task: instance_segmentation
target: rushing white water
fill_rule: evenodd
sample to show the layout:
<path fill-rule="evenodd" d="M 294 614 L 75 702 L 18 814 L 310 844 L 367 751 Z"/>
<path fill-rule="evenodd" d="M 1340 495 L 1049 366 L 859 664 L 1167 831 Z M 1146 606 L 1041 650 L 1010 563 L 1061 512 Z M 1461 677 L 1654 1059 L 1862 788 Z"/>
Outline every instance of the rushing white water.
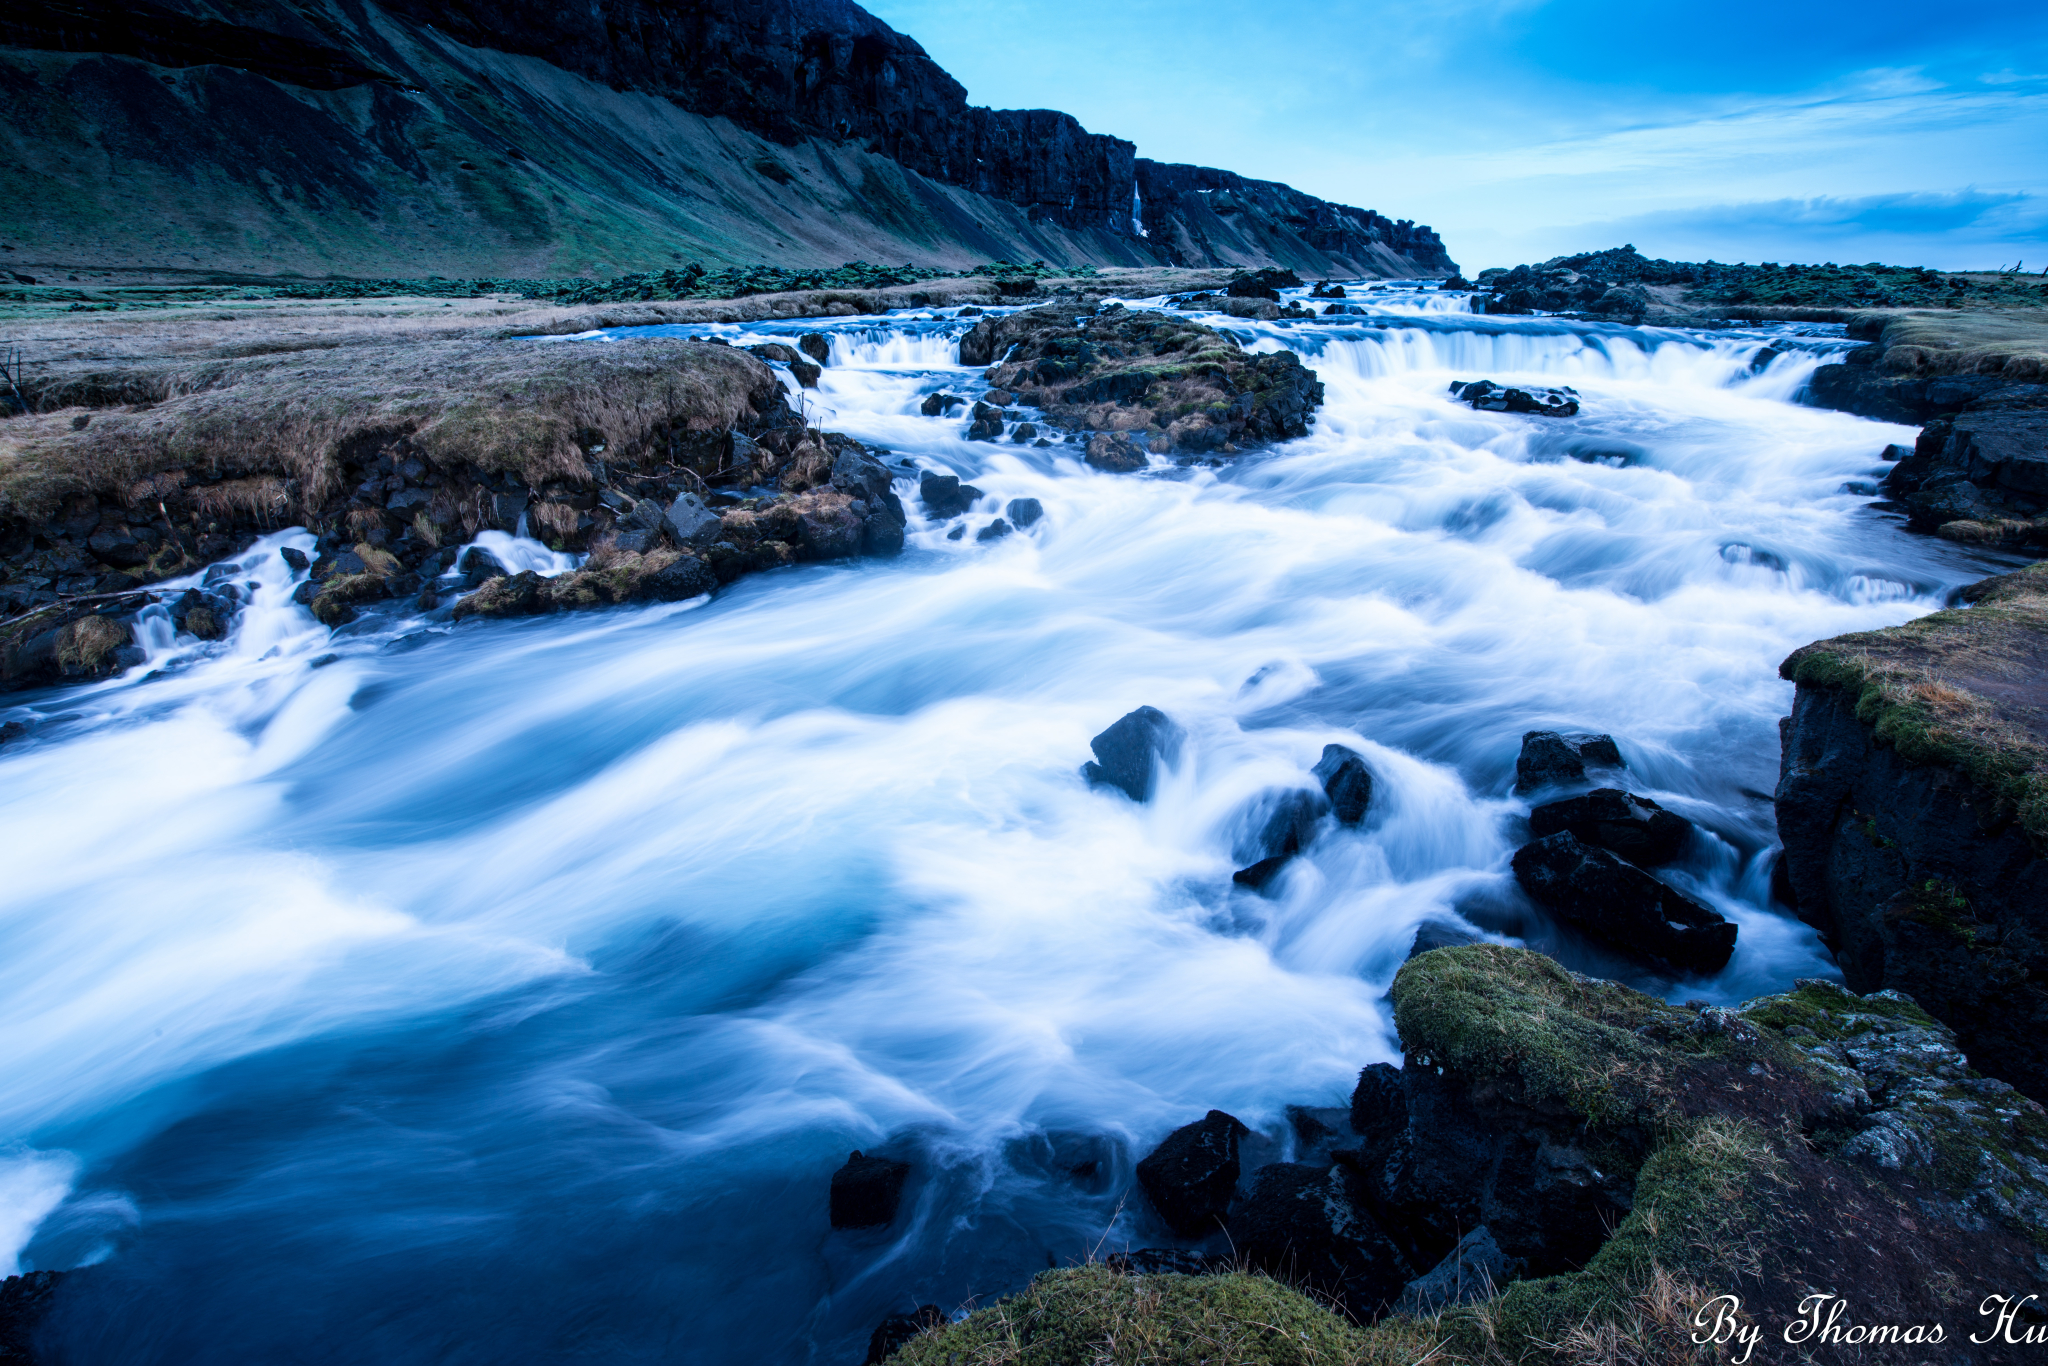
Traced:
<path fill-rule="evenodd" d="M 0 907 L 0 1258 L 39 1268 L 104 1263 L 61 1335 L 74 1360 L 529 1360 L 603 1351 L 611 1359 L 850 1361 L 882 1313 L 1006 1291 L 1049 1262 L 1166 1237 L 1126 1196 L 1131 1162 L 1168 1129 L 1218 1105 L 1287 1145 L 1283 1106 L 1341 1104 L 1360 1065 L 1393 1056 L 1383 992 L 1421 923 L 1451 920 L 1671 994 L 1732 1000 L 1831 969 L 1813 936 L 1767 901 L 1782 656 L 1810 639 L 1906 620 L 2002 562 L 1904 532 L 1849 490 L 1906 431 L 1789 403 L 1831 342 L 1779 332 L 1684 334 L 1450 313 L 1371 292 L 1372 315 L 1300 326 L 1216 320 L 1257 348 L 1298 348 L 1328 388 L 1311 437 L 1226 465 L 1101 475 L 1068 446 L 967 443 L 962 420 L 920 417 L 923 395 L 985 387 L 953 359 L 964 322 L 908 318 L 686 329 L 743 343 L 825 328 L 833 353 L 815 400 L 825 423 L 983 488 L 971 529 L 1027 496 L 1047 510 L 1031 531 L 983 544 L 917 514 L 902 558 L 757 575 L 699 602 L 460 629 L 406 607 L 330 634 L 293 602 L 279 534 L 213 576 L 246 601 L 227 642 L 177 638 L 162 607 L 139 623 L 149 662 L 120 679 L 22 701 L 33 734 L 0 750 L 0 815 L 10 870 Z M 1506 868 L 1527 806 L 1508 794 L 1520 734 L 1549 726 L 1612 731 L 1641 789 L 1711 832 L 1672 878 L 1741 925 L 1735 961 L 1713 981 L 1660 982 L 1528 913 Z M 1258 794 L 1295 785 L 1331 740 L 1367 755 L 1378 795 L 1363 829 L 1321 838 L 1261 899 L 1231 885 Z M 1147 807 L 1081 783 L 1089 736 L 1141 703 L 1176 716 L 1192 743 Z M 917 1164 L 904 1215 L 887 1231 L 831 1233 L 825 1183 L 852 1147 L 898 1153 Z M 1445 385 L 1477 377 L 1574 385 L 1585 413 L 1565 423 L 1464 409 Z M 572 562 L 491 532 L 501 562 L 551 573 Z"/>

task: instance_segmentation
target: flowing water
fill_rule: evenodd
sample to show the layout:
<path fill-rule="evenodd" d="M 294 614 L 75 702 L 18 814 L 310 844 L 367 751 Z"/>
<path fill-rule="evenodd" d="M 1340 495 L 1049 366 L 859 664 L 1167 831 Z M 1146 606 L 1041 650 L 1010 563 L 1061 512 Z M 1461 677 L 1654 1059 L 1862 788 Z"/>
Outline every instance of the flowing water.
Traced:
<path fill-rule="evenodd" d="M 1792 403 L 1812 368 L 1845 344 L 1821 327 L 1695 334 L 1469 315 L 1443 295 L 1394 288 L 1357 296 L 1367 315 L 1298 326 L 1217 320 L 1256 349 L 1298 349 L 1329 394 L 1310 437 L 1227 464 L 1105 476 L 1067 446 L 967 443 L 961 420 L 917 416 L 924 394 L 982 388 L 954 357 L 966 322 L 928 315 L 698 331 L 745 343 L 825 327 L 834 352 L 814 402 L 825 424 L 983 488 L 974 530 L 1019 496 L 1045 505 L 1030 531 L 983 543 L 917 515 L 901 559 L 803 567 L 745 579 L 708 601 L 501 624 L 387 615 L 331 634 L 292 602 L 284 532 L 216 571 L 247 603 L 225 643 L 178 638 L 161 607 L 139 622 L 150 661 L 120 679 L 21 701 L 32 735 L 0 749 L 0 1269 L 94 1267 L 53 1327 L 72 1361 L 856 1362 L 882 1314 L 1006 1293 L 1045 1266 L 1169 1240 L 1131 1193 L 1131 1165 L 1167 1130 L 1220 1106 L 1288 1149 L 1286 1105 L 1343 1105 L 1359 1066 L 1396 1056 L 1383 994 L 1421 924 L 1451 921 L 1680 998 L 1737 999 L 1832 970 L 1813 935 L 1769 902 L 1781 658 L 1808 640 L 1908 620 L 2004 562 L 1906 532 L 1868 493 L 1881 447 L 1912 432 Z M 1509 793 L 1520 734 L 1536 727 L 1611 731 L 1642 790 L 1709 832 L 1670 877 L 1741 925 L 1735 960 L 1713 981 L 1655 980 L 1530 914 L 1506 869 L 1528 807 Z M 1232 886 L 1260 794 L 1297 785 L 1329 741 L 1366 754 L 1378 793 L 1362 828 L 1323 836 L 1262 898 Z M 1147 807 L 1083 785 L 1089 737 L 1142 703 L 1174 715 L 1192 740 Z M 888 1230 L 831 1232 L 826 1182 L 852 1148 L 912 1161 L 904 1211 Z M 1586 407 L 1568 422 L 1470 411 L 1449 400 L 1450 379 L 1572 384 Z M 559 573 L 570 560 L 492 532 L 500 559 Z M 534 345 L 616 345 L 603 334 Z"/>

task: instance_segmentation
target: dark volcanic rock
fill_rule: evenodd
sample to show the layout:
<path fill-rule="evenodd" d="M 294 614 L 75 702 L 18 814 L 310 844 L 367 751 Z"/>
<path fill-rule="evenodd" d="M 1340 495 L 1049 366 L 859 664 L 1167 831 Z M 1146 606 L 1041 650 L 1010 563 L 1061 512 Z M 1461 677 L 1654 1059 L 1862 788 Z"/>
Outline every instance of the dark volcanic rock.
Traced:
<path fill-rule="evenodd" d="M 1358 824 L 1369 807 L 1372 794 L 1372 776 L 1362 756 L 1345 746 L 1330 744 L 1325 747 L 1312 773 L 1322 785 L 1336 819 L 1343 824 Z"/>
<path fill-rule="evenodd" d="M 1531 833 L 1540 838 L 1567 830 L 1585 844 L 1601 847 L 1640 865 L 1655 865 L 1676 859 L 1691 835 L 1692 823 L 1648 800 L 1615 788 L 1602 788 L 1581 796 L 1536 807 L 1530 814 Z"/>
<path fill-rule="evenodd" d="M 1453 1250 L 1430 1271 L 1407 1284 L 1393 1308 L 1395 1312 L 1421 1318 L 1435 1315 L 1450 1307 L 1485 1300 L 1523 1273 L 1527 1263 L 1502 1251 L 1489 1229 L 1482 1225 L 1464 1236 Z"/>
<path fill-rule="evenodd" d="M 2038 566 L 1964 589 L 1974 606 L 1937 613 L 1900 628 L 1810 644 L 1787 659 L 1780 672 L 1798 684 L 1784 736 L 1775 814 L 1785 849 L 1782 864 L 1801 918 L 1822 932 L 1852 989 L 1902 991 L 1954 1029 L 1973 1066 L 2039 1099 L 2048 1098 L 2048 1063 L 2039 1042 L 2048 1032 L 2048 863 L 2039 798 L 2022 804 L 2013 775 L 2048 748 L 2048 567 Z M 1917 710 L 1928 685 L 1966 720 L 1943 731 Z"/>
<path fill-rule="evenodd" d="M 1407 1101 L 1400 1068 L 1383 1062 L 1362 1068 L 1350 1102 L 1350 1125 L 1360 1140 L 1360 1146 L 1348 1158 L 1361 1172 L 1377 1175 L 1407 1125 Z"/>
<path fill-rule="evenodd" d="M 920 405 L 920 412 L 925 416 L 932 417 L 948 415 L 953 408 L 964 404 L 968 401 L 960 396 L 944 392 L 939 392 L 927 396 Z"/>
<path fill-rule="evenodd" d="M 1486 270 L 1478 276 L 1473 303 L 1474 312 L 1498 314 L 1526 314 L 1534 312 L 1585 312 L 1639 321 L 1653 305 L 1652 286 L 1695 284 L 1701 277 L 1701 268 L 1693 264 L 1645 258 L 1629 246 L 1619 249 L 1554 258 L 1541 264 Z"/>
<path fill-rule="evenodd" d="M 1576 391 L 1568 387 L 1526 389 L 1502 386 L 1488 380 L 1452 382 L 1450 393 L 1475 409 L 1560 417 L 1575 416 L 1579 410 L 1579 399 Z"/>
<path fill-rule="evenodd" d="M 1984 1266 L 2041 1225 L 2031 1191 L 2048 1189 L 2015 1149 L 2047 1152 L 2031 1104 L 1998 1083 L 1970 1078 L 1945 1032 L 1903 999 L 1863 998 L 1818 981 L 1735 1009 L 1677 1007 L 1618 985 L 1572 974 L 1535 952 L 1483 945 L 1429 952 L 1404 964 L 1390 991 L 1402 1044 L 1406 1124 L 1393 1154 L 1363 1191 L 1382 1227 L 1409 1250 L 1411 1263 L 1436 1267 L 1482 1226 L 1499 1254 L 1469 1244 L 1458 1261 L 1544 1276 L 1578 1269 L 1613 1235 L 1641 1271 L 1670 1256 L 1649 1250 L 1703 1247 L 1704 1222 L 1735 1214 L 1747 1258 L 1761 1256 L 1767 1285 L 1790 1264 L 1818 1268 L 1778 1293 L 1787 1312 L 1816 1280 L 1927 1301 L 1957 1292 L 1924 1290 L 1924 1273 L 1892 1267 Z M 1584 1282 L 1509 1293 L 1524 1310 L 1555 1303 L 1544 1341 L 1582 1322 Z M 1772 1211 L 1811 1210 L 1796 1222 L 1744 1218 L 1724 1192 L 1769 1190 Z M 1434 1299 L 1446 1288 L 1432 1271 L 1414 1299 Z M 1995 1170 L 2009 1193 L 1992 1198 L 1983 1174 Z M 1670 1217 L 1682 1200 L 1702 1200 L 1698 1216 Z M 1736 1132 L 1753 1136 L 1739 1156 L 1723 1144 Z M 2015 1119 L 1990 1119 L 1999 1106 Z"/>
<path fill-rule="evenodd" d="M 1481 936 L 1457 924 L 1431 919 L 1419 926 L 1411 943 L 1407 958 L 1439 948 L 1454 947 L 1483 942 Z"/>
<path fill-rule="evenodd" d="M 929 516 L 942 520 L 962 515 L 982 496 L 982 491 L 971 485 L 963 484 L 957 476 L 940 474 L 927 470 L 920 475 L 919 496 Z"/>
<path fill-rule="evenodd" d="M 1139 1184 L 1166 1223 L 1180 1236 L 1194 1239 L 1216 1231 L 1226 1214 L 1240 1174 L 1239 1146 L 1250 1130 L 1232 1116 L 1213 1109 L 1203 1119 L 1175 1130 L 1135 1168 Z"/>
<path fill-rule="evenodd" d="M 1321 793 L 1298 789 L 1265 793 L 1256 804 L 1254 814 L 1257 831 L 1249 845 L 1238 850 L 1239 857 L 1256 856 L 1255 862 L 1233 874 L 1235 883 L 1262 889 L 1281 866 L 1314 839 L 1316 825 L 1331 805 Z"/>
<path fill-rule="evenodd" d="M 1085 459 L 1090 466 L 1112 473 L 1128 473 L 1145 468 L 1149 463 L 1144 446 L 1125 432 L 1099 433 L 1088 440 Z"/>
<path fill-rule="evenodd" d="M 922 1333 L 949 1322 L 946 1314 L 936 1306 L 927 1304 L 906 1315 L 893 1314 L 884 1318 L 871 1335 L 864 1366 L 879 1366 L 899 1349 Z"/>
<path fill-rule="evenodd" d="M 865 1155 L 856 1149 L 844 1165 L 833 1174 L 830 1186 L 830 1223 L 833 1228 L 858 1228 L 885 1225 L 894 1220 L 910 1169 L 907 1163 Z"/>
<path fill-rule="evenodd" d="M 1021 530 L 1035 525 L 1043 516 L 1043 507 L 1039 500 L 1032 498 L 1012 499 L 1005 507 L 1006 514 L 1015 527 Z"/>
<path fill-rule="evenodd" d="M 1003 434 L 1003 409 L 982 401 L 974 405 L 966 435 L 969 440 L 994 441 Z"/>
<path fill-rule="evenodd" d="M 1279 289 L 1298 287 L 1303 283 L 1293 272 L 1281 269 L 1263 269 L 1252 273 L 1239 275 L 1230 281 L 1226 291 L 1228 298 L 1258 298 L 1276 302 L 1280 300 Z"/>
<path fill-rule="evenodd" d="M 1976 399 L 1957 411 L 1935 417 L 1922 431 L 1911 454 L 1895 463 L 1883 483 L 1884 492 L 1905 506 L 1915 529 L 1939 532 L 1944 538 L 1970 543 L 2033 549 L 2048 548 L 2048 425 L 2048 385 L 2008 385 Z"/>
<path fill-rule="evenodd" d="M 34 1271 L 0 1280 L 0 1366 L 35 1366 L 42 1359 L 34 1349 L 35 1333 L 51 1310 L 67 1273 L 51 1271 Z"/>
<path fill-rule="evenodd" d="M 1051 306 L 1004 316 L 985 316 L 960 343 L 963 364 L 994 364 L 989 382 L 1015 392 L 1019 401 L 1042 409 L 1048 421 L 1064 429 L 1095 432 L 1088 449 L 1090 463 L 1110 469 L 1142 468 L 1145 453 L 1210 453 L 1303 436 L 1312 413 L 1323 401 L 1322 385 L 1292 352 L 1248 355 L 1230 335 L 1175 316 L 1111 306 L 1077 324 L 1072 307 Z"/>
<path fill-rule="evenodd" d="M 1097 759 L 1083 765 L 1082 773 L 1090 784 L 1117 787 L 1138 803 L 1149 799 L 1155 782 L 1155 766 L 1177 763 L 1185 735 L 1181 728 L 1158 709 L 1146 706 L 1125 715 L 1090 742 Z"/>
<path fill-rule="evenodd" d="M 798 340 L 798 348 L 819 365 L 823 366 L 829 363 L 830 349 L 829 339 L 822 334 L 813 332 L 801 335 Z"/>
<path fill-rule="evenodd" d="M 1511 862 L 1518 882 L 1530 897 L 1575 926 L 1610 945 L 1676 971 L 1710 974 L 1726 966 L 1736 939 L 1736 925 L 1609 852 L 1583 844 L 1568 830 L 1534 841 L 1518 851 Z"/>
<path fill-rule="evenodd" d="M 708 544 L 719 539 L 722 528 L 721 519 L 705 505 L 702 499 L 696 493 L 682 493 L 666 509 L 662 526 L 680 544 Z"/>
<path fill-rule="evenodd" d="M 1516 766 L 1517 778 L 1515 790 L 1522 793 L 1584 781 L 1588 765 L 1609 768 L 1626 767 L 1613 738 L 1603 734 L 1533 731 L 1525 733 Z"/>
<path fill-rule="evenodd" d="M 1366 1321 L 1394 1299 L 1414 1273 L 1403 1256 L 1354 1197 L 1345 1168 L 1285 1163 L 1262 1166 L 1254 1175 L 1251 1190 L 1229 1217 L 1231 1244 L 1249 1264 L 1289 1283 L 1303 1284 L 1339 1301 L 1353 1316 Z"/>

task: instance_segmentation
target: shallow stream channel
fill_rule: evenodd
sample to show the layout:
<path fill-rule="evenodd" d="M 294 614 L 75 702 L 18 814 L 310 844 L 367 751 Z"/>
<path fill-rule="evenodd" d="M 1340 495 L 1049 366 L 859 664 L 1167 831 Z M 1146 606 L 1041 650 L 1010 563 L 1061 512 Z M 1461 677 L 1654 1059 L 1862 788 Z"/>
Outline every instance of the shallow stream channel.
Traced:
<path fill-rule="evenodd" d="M 1072 443 L 969 442 L 966 415 L 920 416 L 927 395 L 987 389 L 956 354 L 971 321 L 940 313 L 656 330 L 749 344 L 826 332 L 832 355 L 807 403 L 815 421 L 887 451 L 911 522 L 902 556 L 771 571 L 691 602 L 494 623 L 392 611 L 332 633 L 294 602 L 287 530 L 212 573 L 247 602 L 224 642 L 177 636 L 161 606 L 139 621 L 148 662 L 113 680 L 18 701 L 31 734 L 0 751 L 0 1270 L 93 1268 L 51 1327 L 70 1361 L 858 1363 L 882 1315 L 987 1302 L 1047 1267 L 1175 1241 L 1133 1186 L 1132 1167 L 1168 1131 L 1221 1107 L 1257 1129 L 1260 1161 L 1294 1153 L 1288 1106 L 1342 1107 L 1362 1065 L 1399 1057 L 1383 993 L 1424 925 L 1529 945 L 1675 1000 L 1734 1001 L 1835 971 L 1815 936 L 1770 897 L 1784 656 L 1807 641 L 1909 620 L 2009 562 L 1907 531 L 1875 498 L 1882 449 L 1913 431 L 1797 405 L 1810 371 L 1849 344 L 1820 325 L 1697 333 L 1469 314 L 1460 295 L 1353 286 L 1356 315 L 1269 323 L 1195 314 L 1257 350 L 1294 349 L 1327 388 L 1309 437 L 1219 461 L 1099 473 Z M 1700 827 L 1665 878 L 1740 926 L 1733 961 L 1711 980 L 1657 978 L 1536 913 L 1509 872 L 1530 805 L 1512 792 L 1521 737 L 1532 729 L 1611 733 L 1629 785 Z M 1365 756 L 1375 793 L 1361 825 L 1326 828 L 1261 894 L 1235 884 L 1264 793 L 1299 787 L 1330 742 Z M 1167 712 L 1188 740 L 1149 804 L 1083 782 L 1091 737 L 1141 704 Z M 827 1183 L 853 1149 L 912 1164 L 900 1212 L 887 1228 L 832 1230 Z M 1477 412 L 1452 398 L 1452 380 L 1574 387 L 1576 418 Z M 985 493 L 956 540 L 917 503 L 918 470 L 957 473 Z M 552 574 L 574 564 L 534 542 L 487 532 L 501 562 Z M 1044 516 L 1007 536 L 979 536 L 1016 499 L 1037 499 Z M 612 346 L 609 332 L 532 345 Z"/>

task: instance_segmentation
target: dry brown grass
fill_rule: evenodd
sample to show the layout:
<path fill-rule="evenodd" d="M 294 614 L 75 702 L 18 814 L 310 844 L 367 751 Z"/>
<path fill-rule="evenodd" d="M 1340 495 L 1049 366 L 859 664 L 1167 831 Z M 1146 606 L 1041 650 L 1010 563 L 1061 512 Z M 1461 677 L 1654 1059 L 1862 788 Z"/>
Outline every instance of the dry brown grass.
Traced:
<path fill-rule="evenodd" d="M 340 346 L 158 367 L 129 377 L 154 388 L 147 402 L 91 413 L 88 425 L 75 428 L 71 409 L 0 422 L 0 507 L 41 518 L 70 493 L 83 491 L 144 504 L 177 495 L 187 472 L 228 481 L 189 491 L 205 510 L 275 521 L 296 508 L 317 507 L 338 490 L 344 460 L 402 439 L 436 464 L 516 473 L 528 485 L 589 479 L 585 450 L 603 444 L 607 462 L 634 464 L 660 452 L 671 434 L 723 430 L 772 402 L 780 391 L 768 367 L 737 349 L 672 338 L 582 346 L 524 342 L 426 341 Z"/>
<path fill-rule="evenodd" d="M 1717 1359 L 1723 1349 L 1695 1342 L 1694 1314 L 1717 1293 L 1656 1265 L 1636 1293 L 1610 1318 L 1596 1320 L 1590 1317 L 1566 1332 L 1554 1346 L 1554 1360 L 1565 1366 L 1690 1366 Z"/>
<path fill-rule="evenodd" d="M 1882 329 L 1882 368 L 1890 373 L 1932 375 L 1955 374 L 1996 374 L 2017 382 L 2039 382 L 2048 372 L 2048 310 L 2025 309 L 1994 312 L 1913 311 L 1892 316 Z"/>

